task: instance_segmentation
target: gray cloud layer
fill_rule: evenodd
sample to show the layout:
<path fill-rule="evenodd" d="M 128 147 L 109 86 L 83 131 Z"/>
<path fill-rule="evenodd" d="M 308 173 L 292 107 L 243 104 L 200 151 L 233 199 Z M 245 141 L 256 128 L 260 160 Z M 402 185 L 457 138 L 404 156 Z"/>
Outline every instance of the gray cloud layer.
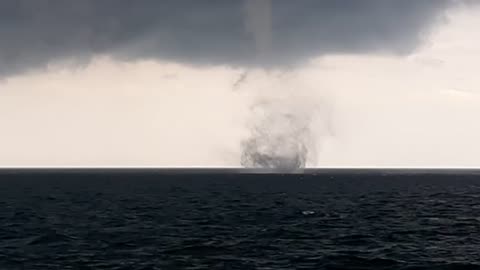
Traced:
<path fill-rule="evenodd" d="M 34 68 L 40 68 L 50 61 L 71 58 L 78 60 L 88 60 L 92 55 L 105 53 L 121 58 L 154 58 L 179 61 L 194 64 L 216 64 L 239 65 L 259 64 L 254 61 L 256 48 L 255 33 L 247 30 L 253 26 L 244 20 L 252 18 L 246 14 L 250 8 L 243 0 L 33 0 L 0 0 L 0 74 L 12 74 Z M 271 15 L 271 46 L 268 64 L 288 64 L 300 62 L 313 56 L 335 52 L 375 52 L 406 53 L 414 49 L 421 39 L 422 34 L 452 1 L 443 0 L 272 0 Z"/>

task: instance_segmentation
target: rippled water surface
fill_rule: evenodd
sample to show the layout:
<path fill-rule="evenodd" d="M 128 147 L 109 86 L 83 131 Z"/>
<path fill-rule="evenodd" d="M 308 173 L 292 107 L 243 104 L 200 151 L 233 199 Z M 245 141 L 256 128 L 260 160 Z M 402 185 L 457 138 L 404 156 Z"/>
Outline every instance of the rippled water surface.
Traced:
<path fill-rule="evenodd" d="M 480 177 L 459 175 L 441 176 L 321 175 L 205 175 L 53 175 L 0 176 L 0 269 L 469 269 L 480 266 Z"/>

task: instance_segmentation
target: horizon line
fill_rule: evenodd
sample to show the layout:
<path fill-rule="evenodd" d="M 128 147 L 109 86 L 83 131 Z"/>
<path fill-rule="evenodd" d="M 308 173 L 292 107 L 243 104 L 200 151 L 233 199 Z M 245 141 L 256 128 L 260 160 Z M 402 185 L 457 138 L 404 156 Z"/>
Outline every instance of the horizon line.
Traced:
<path fill-rule="evenodd" d="M 228 166 L 158 166 L 0 166 L 0 170 L 9 169 L 142 169 L 175 170 L 179 169 L 183 170 L 196 169 L 227 170 L 231 169 L 236 170 L 280 170 L 282 169 L 266 168 L 251 168 Z M 417 170 L 417 169 L 424 170 L 461 170 L 465 169 L 470 170 L 480 170 L 480 166 L 476 167 L 466 166 L 462 167 L 458 166 L 447 167 L 433 166 L 429 167 L 413 166 L 409 167 L 405 166 L 330 166 L 328 167 L 309 167 L 296 169 L 300 170 L 345 169 L 347 170 L 352 169 L 367 169 L 371 170 L 382 169 L 394 169 Z"/>

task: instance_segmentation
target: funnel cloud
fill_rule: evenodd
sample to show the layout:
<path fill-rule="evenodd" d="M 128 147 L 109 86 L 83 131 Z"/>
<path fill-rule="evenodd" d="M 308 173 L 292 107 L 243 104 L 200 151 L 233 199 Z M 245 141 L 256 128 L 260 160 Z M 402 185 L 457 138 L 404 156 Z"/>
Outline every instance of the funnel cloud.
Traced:
<path fill-rule="evenodd" d="M 272 0 L 246 0 L 246 12 L 245 25 L 247 32 L 252 33 L 254 38 L 255 44 L 257 61 L 265 61 L 265 59 L 271 51 L 272 45 Z"/>

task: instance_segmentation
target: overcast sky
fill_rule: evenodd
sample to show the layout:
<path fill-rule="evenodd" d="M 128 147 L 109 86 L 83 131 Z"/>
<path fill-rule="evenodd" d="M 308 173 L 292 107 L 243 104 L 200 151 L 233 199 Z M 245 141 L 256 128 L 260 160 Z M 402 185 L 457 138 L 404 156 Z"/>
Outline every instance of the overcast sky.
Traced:
<path fill-rule="evenodd" d="M 260 101 L 288 100 L 284 110 L 297 112 L 302 108 L 302 119 L 310 106 L 317 117 L 310 127 L 314 143 L 308 146 L 315 155 L 307 164 L 312 167 L 376 166 L 389 167 L 480 167 L 480 142 L 480 77 L 476 76 L 476 66 L 480 59 L 480 39 L 475 37 L 480 25 L 480 7 L 459 1 L 437 0 L 338 0 L 268 1 L 153 1 L 94 0 L 78 1 L 42 0 L 34 1 L 0 0 L 0 166 L 240 166 L 241 142 L 251 135 L 252 106 Z"/>

